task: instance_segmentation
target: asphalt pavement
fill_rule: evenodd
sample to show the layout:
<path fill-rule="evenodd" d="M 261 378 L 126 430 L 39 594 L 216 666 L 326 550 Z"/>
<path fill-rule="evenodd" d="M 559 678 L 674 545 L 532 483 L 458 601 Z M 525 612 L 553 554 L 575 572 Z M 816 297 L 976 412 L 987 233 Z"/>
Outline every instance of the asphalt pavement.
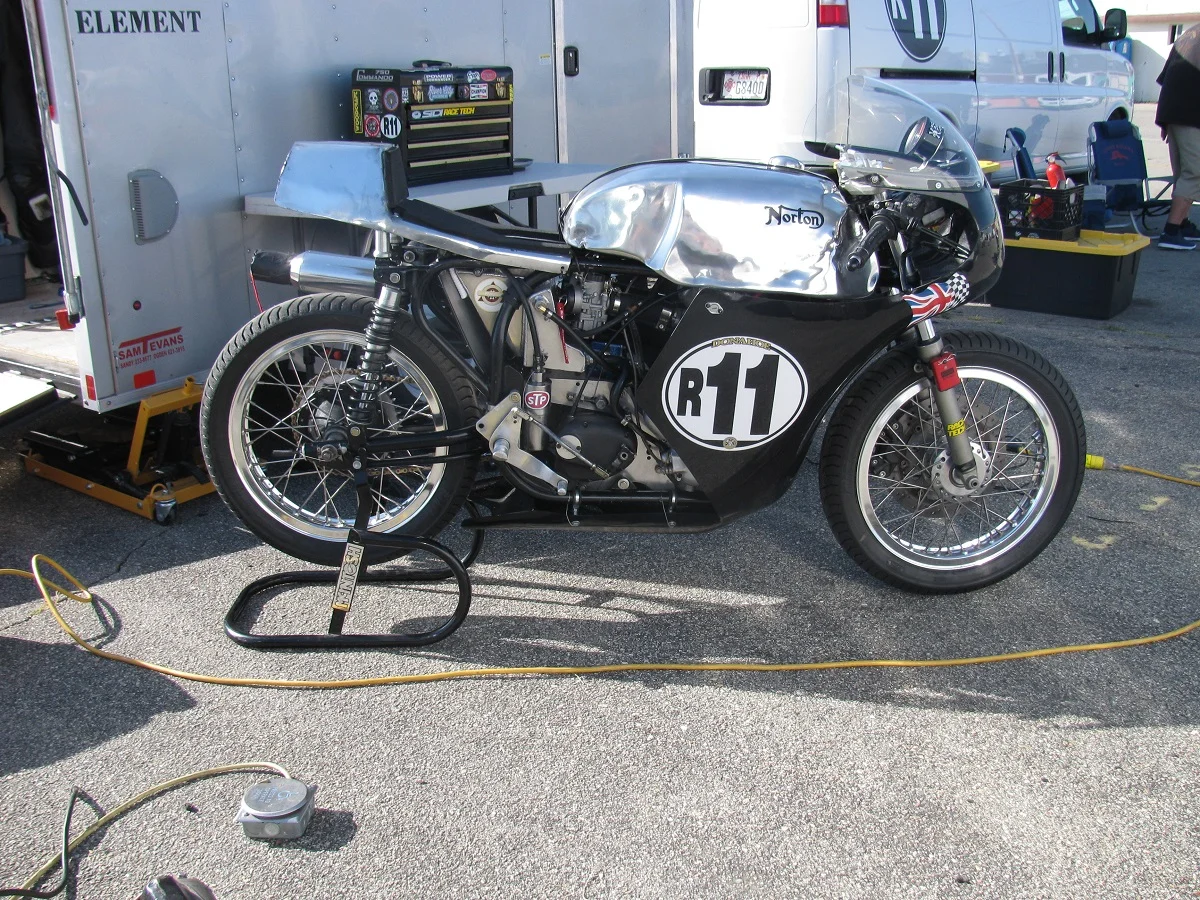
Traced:
<path fill-rule="evenodd" d="M 54 850 L 68 791 L 78 784 L 99 811 L 185 772 L 245 760 L 272 760 L 318 786 L 316 816 L 305 838 L 280 845 L 248 840 L 232 821 L 252 776 L 235 775 L 181 787 L 135 810 L 88 841 L 72 861 L 72 898 L 134 898 L 153 874 L 186 871 L 228 898 L 504 897 L 1186 898 L 1200 895 L 1200 678 L 1195 635 L 1147 647 L 951 669 L 887 669 L 788 674 L 633 674 L 463 681 L 307 693 L 195 684 L 92 657 L 67 641 L 25 580 L 0 579 L 0 886 L 17 885 Z M 331 679 L 476 667 L 648 661 L 769 661 L 959 657 L 1151 635 L 1200 619 L 1200 490 L 1127 473 L 1090 471 L 1065 529 L 1041 557 L 1009 580 L 969 595 L 918 597 L 887 588 L 857 569 L 834 541 L 821 512 L 811 464 L 779 503 L 728 528 L 696 537 L 523 532 L 491 535 L 476 570 L 473 614 L 454 637 L 427 651 L 253 652 L 226 639 L 220 621 L 242 583 L 293 564 L 249 535 L 214 497 L 182 506 L 177 524 L 164 528 L 24 474 L 15 455 L 0 454 L 0 566 L 24 567 L 33 552 L 50 554 L 98 592 L 98 610 L 63 604 L 71 621 L 110 650 L 192 671 L 225 675 Z M 1091 453 L 1170 474 L 1200 478 L 1200 254 L 1144 250 L 1133 306 L 1110 321 L 1087 320 L 969 305 L 947 316 L 946 327 L 986 328 L 1032 344 L 1061 369 L 1081 401 Z M 400 603 L 429 602 L 431 591 L 363 592 L 351 616 L 357 628 L 390 627 Z M 321 627 L 323 594 L 274 599 L 259 615 L 260 627 Z M 76 831 L 97 813 L 82 805 Z"/>

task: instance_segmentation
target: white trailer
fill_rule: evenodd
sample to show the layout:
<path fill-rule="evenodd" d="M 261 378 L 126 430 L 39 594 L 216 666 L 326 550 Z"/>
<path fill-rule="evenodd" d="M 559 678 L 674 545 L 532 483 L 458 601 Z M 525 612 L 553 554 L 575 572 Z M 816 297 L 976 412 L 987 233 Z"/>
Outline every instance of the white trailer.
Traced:
<path fill-rule="evenodd" d="M 74 331 L 47 335 L 35 368 L 76 389 L 85 408 L 114 410 L 204 375 L 223 345 L 259 309 L 248 275 L 248 255 L 257 248 L 292 249 L 300 236 L 306 247 L 357 253 L 357 237 L 336 223 L 310 223 L 302 231 L 293 220 L 248 212 L 246 198 L 272 191 L 286 153 L 294 141 L 338 139 L 347 132 L 350 71 L 356 67 L 403 68 L 418 59 L 442 59 L 457 65 L 504 65 L 514 69 L 515 153 L 542 162 L 615 164 L 691 153 L 690 0 L 214 0 L 185 0 L 180 6 L 145 9 L 91 0 L 23 0 L 42 121 L 68 309 L 77 322 Z M 31 368 L 17 346 L 28 347 L 30 336 L 12 330 L 0 335 L 0 368 Z M 286 288 L 263 287 L 263 304 L 281 299 Z M 558 210 L 547 197 L 543 222 Z"/>

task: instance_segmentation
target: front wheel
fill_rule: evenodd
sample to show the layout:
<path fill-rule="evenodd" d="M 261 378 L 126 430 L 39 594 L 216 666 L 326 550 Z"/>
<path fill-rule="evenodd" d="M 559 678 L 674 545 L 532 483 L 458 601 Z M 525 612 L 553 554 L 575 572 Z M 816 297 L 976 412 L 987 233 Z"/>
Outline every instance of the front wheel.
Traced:
<path fill-rule="evenodd" d="M 893 585 L 927 594 L 974 590 L 1008 577 L 1036 557 L 1059 531 L 1074 506 L 1084 473 L 1085 431 L 1078 404 L 1061 374 L 1036 352 L 1012 340 L 980 331 L 943 334 L 946 349 L 955 352 L 962 385 L 958 393 L 981 484 L 973 491 L 953 479 L 948 444 L 929 380 L 917 371 L 914 357 L 902 352 L 889 355 L 869 369 L 850 390 L 829 425 L 822 450 L 819 482 L 824 509 L 839 542 L 866 571 Z"/>
<path fill-rule="evenodd" d="M 224 501 L 257 536 L 290 555 L 321 565 L 338 565 L 357 510 L 355 486 L 345 467 L 324 464 L 302 454 L 301 446 L 348 428 L 346 412 L 366 346 L 365 332 L 373 304 L 372 298 L 334 294 L 300 297 L 271 308 L 250 322 L 229 342 L 209 374 L 202 402 L 202 446 L 209 473 Z M 478 416 L 473 391 L 465 375 L 417 330 L 405 315 L 396 322 L 368 437 L 383 437 L 425 430 L 444 431 L 468 425 Z M 474 481 L 475 459 L 436 460 L 451 453 L 442 447 L 433 454 L 412 452 L 413 462 L 366 469 L 376 509 L 369 523 L 370 530 L 420 536 L 436 534 L 460 507 Z M 378 561 L 384 551 L 372 551 L 368 558 Z"/>

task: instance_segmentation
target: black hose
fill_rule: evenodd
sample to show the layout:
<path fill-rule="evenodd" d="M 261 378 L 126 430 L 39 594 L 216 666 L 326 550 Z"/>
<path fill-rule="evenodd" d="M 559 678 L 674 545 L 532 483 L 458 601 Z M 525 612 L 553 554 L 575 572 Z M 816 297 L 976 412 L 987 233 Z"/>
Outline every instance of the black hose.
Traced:
<path fill-rule="evenodd" d="M 56 886 L 45 891 L 27 890 L 20 888 L 14 888 L 0 889 L 0 897 L 10 897 L 33 898 L 37 900 L 48 900 L 63 891 L 66 886 L 69 872 L 68 863 L 70 836 L 70 828 L 74 806 L 82 791 L 77 787 L 72 789 L 66 812 L 62 830 L 61 869 L 60 880 Z"/>
<path fill-rule="evenodd" d="M 518 278 L 513 278 L 510 284 L 515 290 L 519 298 L 530 329 L 533 348 L 534 363 L 533 368 L 537 371 L 541 371 L 544 366 L 545 357 L 543 355 L 537 328 L 536 315 L 531 301 L 529 292 L 523 282 Z"/>
<path fill-rule="evenodd" d="M 504 364 L 508 330 L 513 316 L 520 305 L 519 295 L 512 291 L 507 291 L 504 296 L 500 310 L 494 323 L 491 337 L 490 370 L 488 397 L 491 404 L 497 404 L 502 400 L 504 377 Z"/>

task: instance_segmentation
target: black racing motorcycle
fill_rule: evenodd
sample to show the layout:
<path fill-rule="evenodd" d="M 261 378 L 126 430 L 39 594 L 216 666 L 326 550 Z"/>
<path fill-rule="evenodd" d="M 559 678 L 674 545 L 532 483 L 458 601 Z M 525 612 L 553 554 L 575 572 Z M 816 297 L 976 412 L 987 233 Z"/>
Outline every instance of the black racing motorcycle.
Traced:
<path fill-rule="evenodd" d="M 289 554 L 318 564 L 339 565 L 356 518 L 374 533 L 434 536 L 466 505 L 465 527 L 691 532 L 723 526 L 784 496 L 828 412 L 819 468 L 821 501 L 839 542 L 864 569 L 891 584 L 921 592 L 966 591 L 1003 579 L 1031 561 L 1057 533 L 1073 508 L 1084 472 L 1085 430 L 1076 399 L 1058 371 L 1034 351 L 1010 339 L 983 332 L 936 332 L 934 317 L 988 290 L 999 276 L 1004 248 L 997 207 L 970 146 L 947 119 L 913 96 L 876 80 L 855 78 L 840 91 L 845 133 L 811 149 L 829 158 L 829 167 L 676 160 L 631 165 L 608 172 L 579 192 L 561 217 L 560 237 L 451 212 L 409 198 L 399 149 L 364 143 L 300 143 L 290 153 L 275 195 L 280 206 L 374 230 L 374 259 L 308 252 L 289 260 L 293 281 L 362 286 L 358 292 L 301 296 L 261 313 L 228 343 L 208 378 L 203 399 L 203 448 L 209 471 L 225 502 L 257 536 Z M 389 555 L 373 546 L 367 560 Z"/>

